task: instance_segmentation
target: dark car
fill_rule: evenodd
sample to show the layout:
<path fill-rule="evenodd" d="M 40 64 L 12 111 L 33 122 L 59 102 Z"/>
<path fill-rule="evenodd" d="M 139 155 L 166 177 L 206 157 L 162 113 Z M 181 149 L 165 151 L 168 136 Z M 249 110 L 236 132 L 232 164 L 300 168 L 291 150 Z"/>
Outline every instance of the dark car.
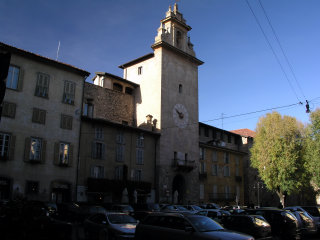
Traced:
<path fill-rule="evenodd" d="M 291 210 L 287 210 L 293 213 L 298 220 L 301 230 L 301 234 L 304 236 L 313 235 L 317 233 L 317 226 L 314 220 L 308 213 L 304 211 L 300 211 L 296 210 L 297 211 Z"/>
<path fill-rule="evenodd" d="M 190 211 L 195 213 L 196 212 L 204 209 L 196 205 L 183 205 L 183 207 Z"/>
<path fill-rule="evenodd" d="M 163 206 L 161 209 L 162 212 L 178 212 L 185 213 L 189 213 L 192 211 L 190 211 L 184 207 L 180 205 L 165 205 L 167 206 Z"/>
<path fill-rule="evenodd" d="M 156 240 L 195 240 L 210 239 L 231 240 L 229 239 L 238 240 L 253 240 L 254 238 L 248 235 L 235 232 L 224 229 L 221 225 L 209 218 L 204 216 L 197 215 L 191 214 L 169 213 L 154 213 L 149 215 L 141 222 L 137 225 L 135 235 L 135 240 L 145 240 L 149 239 Z"/>
<path fill-rule="evenodd" d="M 317 227 L 317 230 L 319 234 L 320 232 L 320 207 L 318 206 L 292 206 L 284 208 L 291 211 L 296 211 L 296 210 L 305 212 L 309 214 L 313 219 L 314 220 Z"/>
<path fill-rule="evenodd" d="M 219 223 L 220 223 L 221 220 L 223 216 L 225 216 L 232 215 L 227 211 L 226 211 L 218 209 L 202 209 L 204 210 L 197 211 L 195 214 L 209 217 L 210 218 Z"/>
<path fill-rule="evenodd" d="M 134 208 L 130 205 L 126 204 L 113 204 L 110 209 L 108 209 L 109 211 L 116 212 L 121 212 L 129 214 L 132 214 L 134 212 Z"/>
<path fill-rule="evenodd" d="M 84 221 L 83 226 L 85 234 L 86 239 L 94 240 L 95 239 L 101 240 L 114 239 L 133 239 L 134 237 L 136 226 L 138 221 L 129 215 L 124 213 L 118 212 L 107 212 L 103 214 L 99 213 L 95 214 L 91 216 Z"/>
<path fill-rule="evenodd" d="M 158 212 L 160 211 L 160 207 L 159 204 L 153 203 L 147 203 L 143 204 L 136 204 L 133 206 L 134 210 L 134 212 L 129 215 L 133 216 L 133 217 L 138 220 L 142 220 L 144 218 L 149 214 L 153 212 Z"/>
<path fill-rule="evenodd" d="M 256 239 L 272 239 L 271 227 L 269 223 L 262 216 L 258 215 L 232 215 L 228 216 L 225 216 L 221 218 L 220 222 L 223 226 L 224 228 L 244 233 L 251 235 Z"/>
<path fill-rule="evenodd" d="M 299 224 L 297 218 L 291 213 L 285 210 L 274 208 L 259 208 L 257 209 L 248 209 L 246 210 L 247 214 L 254 215 L 260 215 L 264 217 L 271 226 L 272 233 L 273 237 L 277 238 L 286 239 L 300 239 L 301 235 L 301 229 L 299 228 Z"/>

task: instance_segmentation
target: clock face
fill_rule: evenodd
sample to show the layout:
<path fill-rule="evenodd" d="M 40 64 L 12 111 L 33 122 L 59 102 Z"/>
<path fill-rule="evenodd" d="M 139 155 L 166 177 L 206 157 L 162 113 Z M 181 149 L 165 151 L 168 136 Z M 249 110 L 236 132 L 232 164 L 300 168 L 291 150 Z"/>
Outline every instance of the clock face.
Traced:
<path fill-rule="evenodd" d="M 176 104 L 173 109 L 173 119 L 175 124 L 180 128 L 185 128 L 187 126 L 188 122 L 188 113 L 184 105 L 180 104 Z"/>

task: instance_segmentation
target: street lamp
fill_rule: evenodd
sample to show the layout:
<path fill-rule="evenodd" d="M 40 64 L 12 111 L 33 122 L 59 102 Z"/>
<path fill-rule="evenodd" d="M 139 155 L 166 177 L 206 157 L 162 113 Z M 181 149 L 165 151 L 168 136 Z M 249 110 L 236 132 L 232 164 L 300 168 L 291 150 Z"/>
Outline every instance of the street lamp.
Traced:
<path fill-rule="evenodd" d="M 257 181 L 255 185 L 252 187 L 255 189 L 257 189 L 257 206 L 260 207 L 260 189 L 261 189 L 265 188 L 263 186 L 263 182 Z"/>

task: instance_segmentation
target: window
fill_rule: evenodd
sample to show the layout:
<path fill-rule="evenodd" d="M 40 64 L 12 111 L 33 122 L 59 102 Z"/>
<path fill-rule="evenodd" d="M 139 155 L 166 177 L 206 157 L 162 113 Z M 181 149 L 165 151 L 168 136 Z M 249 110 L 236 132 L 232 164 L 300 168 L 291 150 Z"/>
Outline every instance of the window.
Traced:
<path fill-rule="evenodd" d="M 129 87 L 126 87 L 125 89 L 125 93 L 131 95 L 133 94 L 133 89 Z"/>
<path fill-rule="evenodd" d="M 19 84 L 20 68 L 16 66 L 10 65 L 9 68 L 8 75 L 6 81 L 6 87 L 11 89 L 15 89 L 18 90 Z"/>
<path fill-rule="evenodd" d="M 95 138 L 98 139 L 103 140 L 104 139 L 103 130 L 101 127 L 96 127 L 95 130 Z"/>
<path fill-rule="evenodd" d="M 182 93 L 182 84 L 179 84 L 179 93 Z"/>
<path fill-rule="evenodd" d="M 240 176 L 240 171 L 239 164 L 240 166 L 239 158 L 237 155 L 235 160 L 236 166 L 236 176 Z"/>
<path fill-rule="evenodd" d="M 217 193 L 217 185 L 213 185 L 213 198 L 216 199 L 217 199 L 218 194 Z"/>
<path fill-rule="evenodd" d="M 180 31 L 177 31 L 176 41 L 177 47 L 180 47 L 181 42 L 182 38 L 182 35 Z"/>
<path fill-rule="evenodd" d="M 204 199 L 204 184 L 200 184 L 200 199 Z"/>
<path fill-rule="evenodd" d="M 125 161 L 124 160 L 125 143 L 124 133 L 122 131 L 118 131 L 116 138 L 116 161 L 121 162 Z"/>
<path fill-rule="evenodd" d="M 205 130 L 204 134 L 206 136 L 204 137 L 209 137 L 209 128 L 205 127 L 204 131 Z"/>
<path fill-rule="evenodd" d="M 72 130 L 72 126 L 73 118 L 72 116 L 68 116 L 68 115 L 61 114 L 61 121 L 60 126 L 63 130 L 64 129 Z"/>
<path fill-rule="evenodd" d="M 225 152 L 224 155 L 224 162 L 225 164 L 229 164 L 229 152 Z"/>
<path fill-rule="evenodd" d="M 144 137 L 143 139 L 142 135 L 138 135 L 140 136 L 137 136 L 136 143 L 136 164 L 142 165 L 143 163 L 144 165 Z"/>
<path fill-rule="evenodd" d="M 117 91 L 122 92 L 123 88 L 123 86 L 122 85 L 118 83 L 114 83 L 113 86 L 113 90 Z"/>
<path fill-rule="evenodd" d="M 95 141 L 92 144 L 92 149 L 91 149 L 92 151 L 91 156 L 92 154 L 92 158 L 97 159 L 105 159 L 105 144 L 101 142 Z"/>
<path fill-rule="evenodd" d="M 122 180 L 123 178 L 123 166 L 117 166 L 115 169 L 115 180 Z"/>
<path fill-rule="evenodd" d="M 37 162 L 44 161 L 45 159 L 45 155 L 46 143 L 43 139 L 35 137 L 30 137 L 32 138 L 26 138 L 26 140 L 25 145 L 26 143 L 25 152 L 25 161 L 32 162 Z"/>
<path fill-rule="evenodd" d="M 0 133 L 0 160 L 8 160 L 13 159 L 14 142 L 15 139 L 10 134 L 4 133 Z"/>
<path fill-rule="evenodd" d="M 39 192 L 39 182 L 35 181 L 27 181 L 26 184 L 26 193 L 29 194 L 38 194 Z"/>
<path fill-rule="evenodd" d="M 229 133 L 228 138 L 228 143 L 231 143 L 231 135 Z"/>
<path fill-rule="evenodd" d="M 104 166 L 92 166 L 91 169 L 91 177 L 94 178 L 104 178 Z"/>
<path fill-rule="evenodd" d="M 230 187 L 229 186 L 225 186 L 225 198 L 228 199 L 230 198 Z"/>
<path fill-rule="evenodd" d="M 89 102 L 84 103 L 83 114 L 83 116 L 91 117 L 91 118 L 93 117 L 93 113 L 94 107 L 92 103 L 88 101 Z"/>
<path fill-rule="evenodd" d="M 230 170 L 229 166 L 225 166 L 224 169 L 224 177 L 229 177 L 230 175 Z"/>
<path fill-rule="evenodd" d="M 46 74 L 42 73 L 38 73 L 37 76 L 37 81 L 36 85 L 35 96 L 37 96 L 46 98 L 48 97 L 49 85 L 50 76 Z"/>
<path fill-rule="evenodd" d="M 70 148 L 70 144 L 66 143 L 60 143 L 59 154 L 59 164 L 62 165 L 68 165 L 69 163 Z"/>
<path fill-rule="evenodd" d="M 200 148 L 200 160 L 204 160 L 205 158 L 205 148 L 201 147 Z"/>
<path fill-rule="evenodd" d="M 216 164 L 212 164 L 212 176 L 217 176 L 218 174 L 218 165 Z"/>
<path fill-rule="evenodd" d="M 142 181 L 142 170 L 138 170 L 136 169 L 134 173 L 134 181 L 138 181 L 138 182 Z"/>
<path fill-rule="evenodd" d="M 3 102 L 2 107 L 3 105 L 2 110 L 2 116 L 10 118 L 15 118 L 16 108 L 16 104 L 14 103 L 7 102 Z"/>
<path fill-rule="evenodd" d="M 45 124 L 46 116 L 46 111 L 44 110 L 39 109 L 35 108 L 33 109 L 32 122 L 41 124 Z"/>
<path fill-rule="evenodd" d="M 204 162 L 200 162 L 200 170 L 199 168 L 200 174 L 206 173 L 206 163 Z"/>
<path fill-rule="evenodd" d="M 63 102 L 68 104 L 72 104 L 72 105 L 74 104 L 75 96 L 75 87 L 76 87 L 74 82 L 69 81 L 65 80 L 64 85 Z"/>
<path fill-rule="evenodd" d="M 141 75 L 142 73 L 142 66 L 139 66 L 138 69 L 138 75 Z"/>
<path fill-rule="evenodd" d="M 212 160 L 213 162 L 217 162 L 218 160 L 218 156 L 217 151 L 214 151 L 213 149 L 212 154 Z"/>

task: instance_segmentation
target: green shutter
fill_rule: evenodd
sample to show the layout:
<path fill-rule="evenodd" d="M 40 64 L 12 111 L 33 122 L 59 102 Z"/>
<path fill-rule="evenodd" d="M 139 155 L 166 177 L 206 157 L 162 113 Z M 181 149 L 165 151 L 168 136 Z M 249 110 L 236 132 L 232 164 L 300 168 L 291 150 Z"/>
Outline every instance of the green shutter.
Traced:
<path fill-rule="evenodd" d="M 73 163 L 73 145 L 70 144 L 69 147 L 69 157 L 68 161 L 69 159 L 68 166 L 72 167 Z"/>
<path fill-rule="evenodd" d="M 9 156 L 8 160 L 12 160 L 14 159 L 14 155 L 15 143 L 16 138 L 15 136 L 11 136 L 10 139 L 9 152 Z"/>
<path fill-rule="evenodd" d="M 20 91 L 24 90 L 23 89 L 23 85 L 24 71 L 21 67 L 19 73 L 18 89 Z"/>
<path fill-rule="evenodd" d="M 31 143 L 31 137 L 30 139 L 29 137 L 25 139 L 25 146 L 24 157 L 24 161 L 29 161 L 30 159 L 30 155 L 29 157 L 30 153 Z"/>
<path fill-rule="evenodd" d="M 54 144 L 54 162 L 52 162 L 56 165 L 59 165 L 59 154 L 60 144 L 61 143 L 57 142 L 55 143 Z"/>

